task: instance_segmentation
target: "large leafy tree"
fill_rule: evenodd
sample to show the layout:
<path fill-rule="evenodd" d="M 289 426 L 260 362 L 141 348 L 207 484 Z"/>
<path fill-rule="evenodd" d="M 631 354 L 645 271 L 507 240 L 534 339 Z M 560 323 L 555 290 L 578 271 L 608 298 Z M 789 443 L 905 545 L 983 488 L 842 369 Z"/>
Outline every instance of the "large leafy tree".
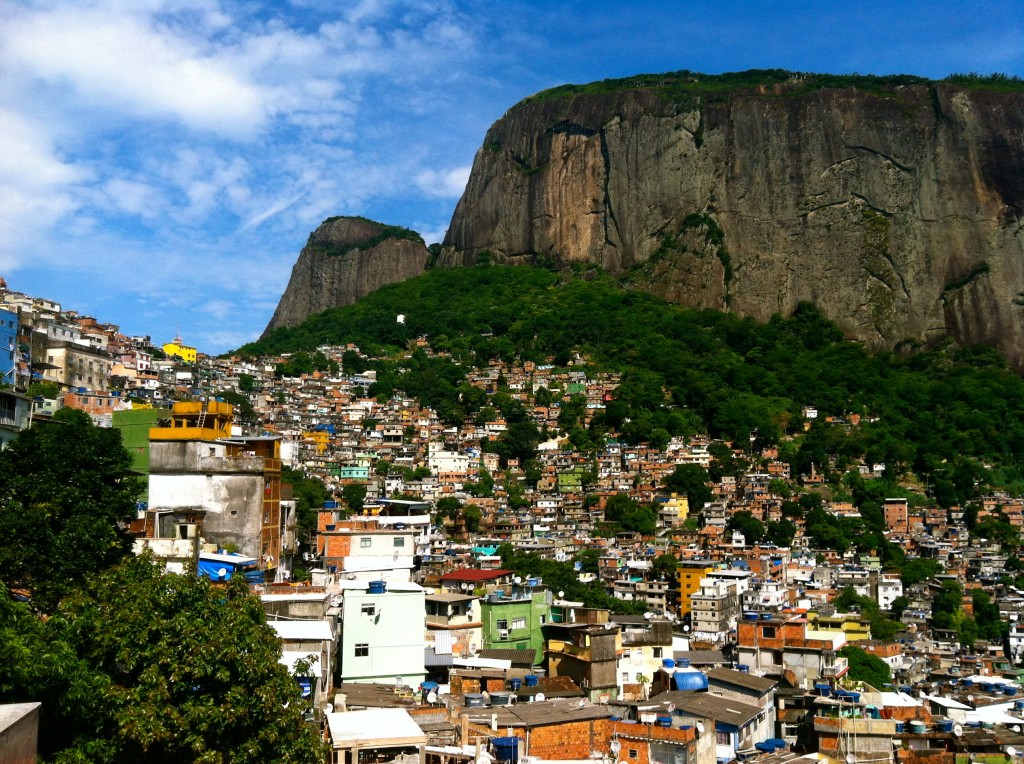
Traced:
<path fill-rule="evenodd" d="M 43 700 L 42 755 L 60 761 L 131 762 L 322 762 L 322 746 L 314 727 L 303 722 L 299 687 L 279 662 L 280 642 L 267 626 L 261 605 L 239 577 L 221 586 L 192 575 L 164 574 L 147 558 L 134 558 L 93 578 L 86 588 L 64 599 L 56 613 L 45 622 L 5 596 L 0 603 L 0 658 L 0 701 Z"/>
<path fill-rule="evenodd" d="M 131 474 L 131 459 L 116 430 L 95 427 L 86 413 L 66 408 L 55 413 L 52 422 L 39 423 L 19 435 L 6 450 L 0 452 L 0 535 L 5 541 L 0 547 L 0 580 L 10 586 L 31 589 L 36 605 L 52 611 L 59 599 L 90 575 L 118 563 L 130 550 L 130 539 L 125 531 L 127 522 L 135 516 L 136 501 L 141 492 L 141 482 Z"/>

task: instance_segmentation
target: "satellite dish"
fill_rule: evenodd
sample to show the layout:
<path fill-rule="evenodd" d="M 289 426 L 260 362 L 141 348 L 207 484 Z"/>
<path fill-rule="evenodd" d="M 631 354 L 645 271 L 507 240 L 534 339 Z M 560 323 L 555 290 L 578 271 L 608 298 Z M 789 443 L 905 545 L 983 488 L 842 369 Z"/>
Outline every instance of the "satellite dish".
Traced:
<path fill-rule="evenodd" d="M 558 595 L 559 599 L 563 599 L 565 595 L 564 591 L 560 590 L 558 593 Z"/>
<path fill-rule="evenodd" d="M 652 616 L 653 618 L 653 613 L 649 611 L 643 614 L 643 617 L 647 620 L 651 620 Z"/>
<path fill-rule="evenodd" d="M 698 721 L 696 724 L 696 729 L 698 733 L 699 734 L 703 734 L 705 730 L 705 725 L 704 727 L 703 723 Z"/>
<path fill-rule="evenodd" d="M 846 764 L 857 764 L 857 758 L 854 754 L 850 753 L 845 758 Z"/>
<path fill-rule="evenodd" d="M 578 708 L 584 708 L 586 705 L 586 699 L 584 698 L 580 698 L 577 704 Z"/>
<path fill-rule="evenodd" d="M 546 696 L 543 692 L 539 692 L 534 695 L 534 701 L 538 702 L 542 702 L 546 700 Z"/>
<path fill-rule="evenodd" d="M 1017 749 L 1009 745 L 1005 750 L 1006 754 L 1011 757 L 1015 757 L 1018 753 Z"/>
<path fill-rule="evenodd" d="M 323 710 L 325 714 L 330 714 L 334 712 L 334 706 L 328 702 L 323 705 Z"/>
<path fill-rule="evenodd" d="M 226 578 L 228 573 L 227 569 L 225 567 L 221 567 L 217 572 L 219 578 Z"/>
<path fill-rule="evenodd" d="M 521 576 L 514 576 L 514 581 L 517 585 L 522 583 L 523 580 Z"/>
<path fill-rule="evenodd" d="M 968 694 L 967 697 L 968 702 L 972 702 L 974 701 L 974 697 L 973 694 Z"/>
<path fill-rule="evenodd" d="M 428 703 L 433 704 L 437 703 L 437 693 L 434 691 L 430 691 L 427 695 L 426 699 Z"/>
<path fill-rule="evenodd" d="M 621 743 L 617 739 L 613 739 L 609 746 L 610 751 L 615 757 L 620 752 L 621 748 Z"/>
<path fill-rule="evenodd" d="M 667 710 L 669 714 L 673 713 L 676 709 L 676 708 L 675 704 L 670 702 L 668 705 Z"/>
<path fill-rule="evenodd" d="M 953 731 L 954 736 L 958 737 L 962 736 L 963 732 L 963 727 L 959 724 L 955 724 L 952 731 Z"/>
<path fill-rule="evenodd" d="M 481 753 L 481 754 L 476 760 L 476 764 L 492 764 L 492 759 L 489 755 L 485 753 Z"/>
<path fill-rule="evenodd" d="M 465 582 L 464 582 L 460 584 L 460 589 L 463 591 L 467 591 L 470 587 L 469 583 Z"/>

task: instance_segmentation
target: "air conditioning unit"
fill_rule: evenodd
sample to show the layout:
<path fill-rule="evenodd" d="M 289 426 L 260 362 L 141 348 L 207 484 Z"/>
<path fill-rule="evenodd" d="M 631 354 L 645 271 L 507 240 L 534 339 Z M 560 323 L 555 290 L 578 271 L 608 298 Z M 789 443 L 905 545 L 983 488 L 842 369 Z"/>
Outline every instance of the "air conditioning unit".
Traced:
<path fill-rule="evenodd" d="M 504 640 L 509 639 L 509 629 L 502 629 L 498 631 L 499 635 L 499 639 Z"/>

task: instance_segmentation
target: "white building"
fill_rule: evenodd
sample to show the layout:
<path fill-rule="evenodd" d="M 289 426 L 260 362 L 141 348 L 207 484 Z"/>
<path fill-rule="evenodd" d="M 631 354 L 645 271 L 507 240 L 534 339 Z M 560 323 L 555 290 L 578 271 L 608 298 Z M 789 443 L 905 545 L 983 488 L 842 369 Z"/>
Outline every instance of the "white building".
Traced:
<path fill-rule="evenodd" d="M 400 683 L 414 688 L 426 678 L 424 658 L 425 590 L 412 582 L 340 581 L 339 585 L 342 592 L 341 615 L 341 635 L 339 653 L 341 682 L 359 682 Z"/>

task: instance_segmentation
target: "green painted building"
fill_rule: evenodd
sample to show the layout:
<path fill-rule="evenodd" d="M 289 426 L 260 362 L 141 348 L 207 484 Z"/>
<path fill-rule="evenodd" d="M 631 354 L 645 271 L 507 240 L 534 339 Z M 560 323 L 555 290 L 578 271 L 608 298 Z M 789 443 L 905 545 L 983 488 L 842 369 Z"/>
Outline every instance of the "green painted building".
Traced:
<path fill-rule="evenodd" d="M 144 477 L 148 476 L 150 468 L 149 442 L 149 431 L 158 424 L 159 420 L 168 418 L 171 412 L 167 409 L 147 408 L 112 412 L 112 427 L 120 432 L 123 444 L 132 456 L 132 469 Z M 148 500 L 148 487 L 144 487 L 142 500 Z"/>
<path fill-rule="evenodd" d="M 551 594 L 548 590 L 540 591 L 527 587 L 513 587 L 511 594 L 498 590 L 487 595 L 481 603 L 482 631 L 482 649 L 515 649 L 532 650 L 534 663 L 540 663 L 543 659 L 543 640 L 541 626 L 550 622 Z"/>

